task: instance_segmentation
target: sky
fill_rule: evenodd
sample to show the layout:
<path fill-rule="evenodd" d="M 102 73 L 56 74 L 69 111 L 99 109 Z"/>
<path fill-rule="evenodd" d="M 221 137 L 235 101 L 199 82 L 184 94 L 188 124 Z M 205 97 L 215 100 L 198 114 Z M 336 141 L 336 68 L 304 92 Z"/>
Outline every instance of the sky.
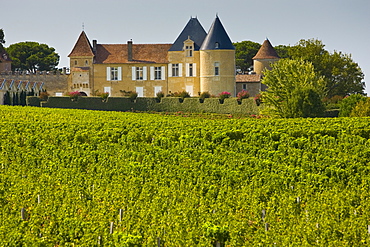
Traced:
<path fill-rule="evenodd" d="M 243 0 L 158 0 L 154 1 L 144 0 L 14 0 L 0 2 L 1 7 L 0 26 L 3 30 L 5 35 L 5 47 L 15 43 L 27 41 L 35 41 L 53 47 L 60 56 L 59 68 L 70 66 L 68 56 L 83 29 L 92 43 L 93 38 L 101 44 L 122 44 L 132 39 L 134 43 L 173 43 L 191 17 L 197 17 L 204 29 L 208 31 L 217 14 L 232 41 L 237 42 L 248 40 L 261 43 L 268 38 L 273 45 L 295 45 L 300 39 L 318 39 L 322 41 L 328 51 L 340 51 L 347 54 L 351 54 L 352 58 L 360 67 L 365 75 L 364 80 L 367 84 L 366 92 L 370 95 L 370 13 L 370 0 Z"/>

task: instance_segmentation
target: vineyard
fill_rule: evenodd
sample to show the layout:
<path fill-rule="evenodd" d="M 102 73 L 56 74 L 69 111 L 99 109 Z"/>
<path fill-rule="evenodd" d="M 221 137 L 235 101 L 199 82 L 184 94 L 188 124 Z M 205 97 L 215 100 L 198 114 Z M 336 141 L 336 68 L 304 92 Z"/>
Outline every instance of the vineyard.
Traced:
<path fill-rule="evenodd" d="M 214 118 L 210 115 L 169 115 L 23 107 L 0 106 L 0 246 L 266 246 L 370 246 L 370 118 L 259 119 Z"/>

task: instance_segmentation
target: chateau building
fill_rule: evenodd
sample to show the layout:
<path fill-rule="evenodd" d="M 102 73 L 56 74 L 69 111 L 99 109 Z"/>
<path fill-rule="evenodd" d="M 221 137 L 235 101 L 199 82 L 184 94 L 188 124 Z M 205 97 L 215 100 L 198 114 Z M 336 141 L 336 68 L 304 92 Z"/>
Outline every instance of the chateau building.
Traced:
<path fill-rule="evenodd" d="M 250 96 L 255 96 L 262 91 L 266 91 L 267 86 L 261 83 L 262 78 L 264 69 L 271 69 L 271 64 L 278 61 L 280 59 L 276 51 L 268 39 L 266 39 L 263 43 L 256 55 L 253 58 L 253 72 L 250 74 L 240 74 L 236 75 L 236 92 L 241 92 L 239 91 L 245 90 L 249 92 Z"/>
<path fill-rule="evenodd" d="M 81 33 L 74 47 L 69 55 L 71 72 L 68 87 L 68 91 L 80 91 L 89 96 L 107 92 L 112 96 L 121 96 L 126 92 L 133 91 L 137 92 L 139 97 L 154 97 L 159 91 L 165 94 L 176 92 L 186 91 L 192 96 L 196 96 L 203 92 L 208 92 L 216 96 L 224 90 L 236 95 L 235 72 L 235 49 L 219 18 L 217 16 L 207 34 L 197 18 L 191 18 L 173 44 L 134 44 L 131 40 L 124 44 L 99 44 L 95 39 L 91 44 L 85 32 Z"/>

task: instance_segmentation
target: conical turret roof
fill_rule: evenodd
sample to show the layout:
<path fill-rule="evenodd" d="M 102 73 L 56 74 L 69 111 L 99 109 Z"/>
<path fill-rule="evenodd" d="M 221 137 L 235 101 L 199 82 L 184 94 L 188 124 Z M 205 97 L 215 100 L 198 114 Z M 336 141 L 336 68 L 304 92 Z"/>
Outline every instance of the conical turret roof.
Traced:
<path fill-rule="evenodd" d="M 280 58 L 277 53 L 268 39 L 266 39 L 263 43 L 256 55 L 251 59 L 278 59 Z"/>
<path fill-rule="evenodd" d="M 191 18 L 176 40 L 169 50 L 170 51 L 183 51 L 184 41 L 190 38 L 194 43 L 194 50 L 199 50 L 207 34 L 197 18 Z"/>
<path fill-rule="evenodd" d="M 90 43 L 85 32 L 83 31 L 82 31 L 74 47 L 68 57 L 75 56 L 94 56 L 94 55 L 91 44 Z"/>
<path fill-rule="evenodd" d="M 232 43 L 218 16 L 216 16 L 216 18 L 211 27 L 201 47 L 201 50 L 211 50 L 222 49 L 235 50 L 235 48 Z"/>

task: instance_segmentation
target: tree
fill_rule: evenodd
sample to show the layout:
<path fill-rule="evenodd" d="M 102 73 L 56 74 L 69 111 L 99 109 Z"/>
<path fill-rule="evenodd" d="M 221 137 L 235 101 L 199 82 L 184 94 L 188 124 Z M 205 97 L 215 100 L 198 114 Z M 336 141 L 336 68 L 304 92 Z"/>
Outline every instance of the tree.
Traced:
<path fill-rule="evenodd" d="M 3 48 L 3 44 L 5 44 L 5 40 L 4 37 L 5 37 L 3 29 L 0 29 L 0 52 Z"/>
<path fill-rule="evenodd" d="M 238 42 L 233 44 L 236 48 L 235 52 L 236 62 L 236 66 L 240 68 L 243 72 L 248 71 L 253 65 L 253 59 L 252 59 L 257 53 L 261 46 L 261 44 L 255 42 L 249 41 L 241 41 L 243 42 Z"/>
<path fill-rule="evenodd" d="M 36 42 L 19 42 L 21 43 L 12 44 L 6 49 L 9 55 L 12 60 L 12 70 L 20 69 L 35 73 L 36 71 L 51 70 L 55 69 L 59 62 L 59 55 L 55 51 L 55 49 L 45 44 L 40 44 Z"/>
<path fill-rule="evenodd" d="M 370 115 L 370 98 L 367 97 L 366 99 L 364 96 L 365 99 L 358 102 L 353 109 L 350 114 L 350 117 L 369 117 Z"/>
<path fill-rule="evenodd" d="M 329 98 L 330 98 L 336 95 L 343 96 L 356 93 L 364 94 L 365 83 L 363 82 L 364 76 L 361 69 L 358 64 L 353 61 L 350 55 L 335 51 L 331 53 L 324 49 L 325 45 L 319 40 L 311 39 L 309 40 L 300 40 L 297 45 L 293 46 L 288 49 L 288 54 L 291 59 L 301 59 L 312 63 L 317 73 L 325 78 L 327 94 Z"/>
<path fill-rule="evenodd" d="M 282 45 L 277 45 L 279 46 L 275 46 L 274 48 L 278 55 L 281 59 L 284 58 L 289 58 L 289 50 L 290 46 Z"/>
<path fill-rule="evenodd" d="M 263 84 L 267 85 L 267 91 L 263 92 L 262 98 L 267 107 L 266 109 L 268 114 L 272 116 L 285 117 L 313 117 L 320 116 L 325 111 L 322 99 L 325 95 L 325 83 L 323 78 L 317 75 L 312 64 L 301 60 L 282 59 L 272 65 L 272 69 L 264 72 L 265 75 L 262 81 Z"/>
<path fill-rule="evenodd" d="M 360 94 L 353 94 L 348 97 L 345 97 L 340 103 L 340 108 L 339 117 L 348 117 L 350 116 L 353 109 L 361 102 L 366 101 L 367 98 Z"/>

